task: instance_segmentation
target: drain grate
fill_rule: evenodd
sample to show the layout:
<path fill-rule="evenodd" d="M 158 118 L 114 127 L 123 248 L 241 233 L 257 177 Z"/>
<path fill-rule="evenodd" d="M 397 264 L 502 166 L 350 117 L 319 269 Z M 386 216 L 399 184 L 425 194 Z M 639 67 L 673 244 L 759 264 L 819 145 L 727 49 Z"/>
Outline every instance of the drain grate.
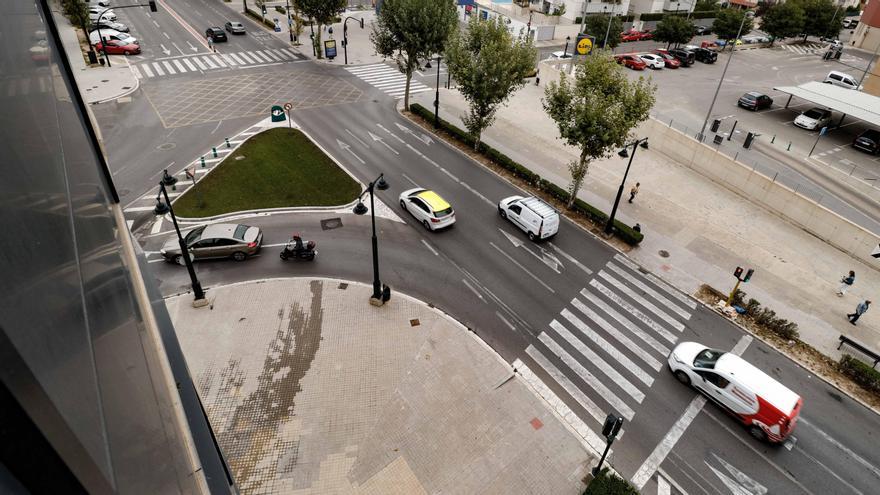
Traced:
<path fill-rule="evenodd" d="M 329 219 L 321 220 L 321 224 L 322 230 L 330 230 L 342 227 L 342 223 L 341 218 L 331 218 Z"/>
<path fill-rule="evenodd" d="M 657 253 L 663 258 L 668 258 L 670 255 L 668 251 L 664 250 L 661 250 Z"/>
<path fill-rule="evenodd" d="M 419 319 L 410 319 L 410 325 L 413 327 L 419 326 L 420 324 L 420 323 Z"/>
<path fill-rule="evenodd" d="M 341 290 L 346 290 L 348 286 L 348 284 L 346 283 L 341 283 L 338 285 L 338 289 Z"/>

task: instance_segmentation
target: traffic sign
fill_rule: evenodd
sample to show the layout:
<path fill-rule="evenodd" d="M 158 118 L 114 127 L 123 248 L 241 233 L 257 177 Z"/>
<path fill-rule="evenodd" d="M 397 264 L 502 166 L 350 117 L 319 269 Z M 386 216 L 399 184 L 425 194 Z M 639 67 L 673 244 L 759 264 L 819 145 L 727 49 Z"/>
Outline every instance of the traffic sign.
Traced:
<path fill-rule="evenodd" d="M 288 102 L 284 104 L 284 109 L 285 111 L 290 112 L 292 108 L 292 103 Z"/>
<path fill-rule="evenodd" d="M 324 41 L 325 55 L 328 59 L 333 60 L 337 55 L 336 41 L 331 39 Z"/>
<path fill-rule="evenodd" d="M 576 46 L 576 50 L 579 55 L 585 55 L 589 54 L 592 50 L 593 46 L 593 40 L 587 35 L 579 34 Z"/>
<path fill-rule="evenodd" d="M 271 122 L 280 122 L 286 119 L 285 113 L 282 107 L 274 104 L 271 108 Z"/>
<path fill-rule="evenodd" d="M 874 258 L 880 258 L 880 244 L 878 244 L 878 246 L 872 251 L 871 256 Z"/>

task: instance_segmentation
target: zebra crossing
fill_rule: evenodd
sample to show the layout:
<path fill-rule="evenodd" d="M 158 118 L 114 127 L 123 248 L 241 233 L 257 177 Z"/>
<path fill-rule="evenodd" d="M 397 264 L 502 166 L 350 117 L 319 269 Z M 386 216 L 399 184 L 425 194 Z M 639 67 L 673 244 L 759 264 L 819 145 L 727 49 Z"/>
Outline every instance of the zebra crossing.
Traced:
<path fill-rule="evenodd" d="M 642 403 L 671 350 L 678 342 L 687 322 L 697 307 L 697 303 L 653 275 L 642 273 L 637 265 L 619 253 L 598 272 L 592 275 L 586 285 L 566 305 L 538 336 L 538 341 L 525 349 L 526 356 L 513 363 L 516 369 L 581 435 L 587 444 L 599 451 L 603 450 L 606 442 L 599 436 L 607 414 L 613 411 L 630 422 L 636 414 L 637 406 Z M 549 376 L 587 413 L 586 418 L 575 413 L 547 387 L 540 382 L 539 374 Z"/>
<path fill-rule="evenodd" d="M 352 67 L 347 67 L 346 70 L 371 85 L 397 99 L 403 98 L 405 92 L 406 82 L 406 76 L 396 68 L 383 63 Z M 433 89 L 414 79 L 410 80 L 410 94 L 433 90 Z"/>
<path fill-rule="evenodd" d="M 193 72 L 281 63 L 299 60 L 303 58 L 291 49 L 284 48 L 280 49 L 268 49 L 226 53 L 208 53 L 143 62 L 131 65 L 132 70 L 138 79 L 142 79 Z"/>
<path fill-rule="evenodd" d="M 823 54 L 827 49 L 827 43 L 810 42 L 806 44 L 795 43 L 793 44 L 783 44 L 777 45 L 778 49 L 786 50 L 800 55 Z"/>
<path fill-rule="evenodd" d="M 54 81 L 51 73 L 33 77 L 6 77 L 0 78 L 0 97 L 10 98 L 50 92 L 54 90 Z"/>

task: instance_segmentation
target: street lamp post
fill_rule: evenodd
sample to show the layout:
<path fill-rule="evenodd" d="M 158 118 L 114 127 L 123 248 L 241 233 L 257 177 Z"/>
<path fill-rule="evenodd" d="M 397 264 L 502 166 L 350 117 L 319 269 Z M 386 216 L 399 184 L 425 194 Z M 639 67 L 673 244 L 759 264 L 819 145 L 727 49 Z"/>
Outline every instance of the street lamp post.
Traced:
<path fill-rule="evenodd" d="M 608 23 L 605 36 L 602 47 L 603 49 L 607 49 L 607 44 L 608 38 L 610 34 L 610 29 L 611 25 L 614 15 L 614 6 L 612 6 L 612 10 Z M 603 12 L 607 9 L 606 5 L 604 8 L 603 6 Z"/>
<path fill-rule="evenodd" d="M 367 210 L 361 199 L 368 191 L 370 195 L 370 210 L 372 225 L 372 251 L 373 273 L 373 290 L 372 299 L 382 301 L 383 297 L 383 290 L 379 276 L 378 253 L 378 247 L 375 222 L 374 193 L 374 187 L 380 190 L 386 190 L 390 187 L 384 178 L 384 174 L 381 174 L 376 180 L 369 183 L 367 187 L 358 198 L 358 202 L 352 212 L 357 215 L 361 215 L 366 214 Z"/>
<path fill-rule="evenodd" d="M 286 0 L 286 11 L 289 31 L 289 35 L 290 43 L 293 44 L 294 42 L 294 38 L 293 27 L 290 12 L 290 7 L 289 0 Z"/>
<path fill-rule="evenodd" d="M 439 127 L 439 93 L 441 60 L 441 56 L 437 55 L 437 71 L 436 92 L 434 104 L 435 111 L 434 114 L 434 127 L 435 129 Z"/>
<path fill-rule="evenodd" d="M 191 282 L 192 288 L 194 295 L 194 300 L 193 305 L 198 306 L 204 305 L 206 301 L 204 292 L 194 270 L 191 258 L 185 241 L 182 235 L 165 186 L 165 180 L 161 180 L 159 184 L 161 192 L 164 197 L 166 206 L 171 217 L 179 243 L 181 251 L 181 255 L 184 260 Z"/>
<path fill-rule="evenodd" d="M 566 38 L 566 42 L 563 55 L 563 59 L 565 59 L 567 55 L 567 49 L 569 45 L 570 40 L 570 36 L 567 36 Z"/>
<path fill-rule="evenodd" d="M 727 71 L 733 56 L 736 50 L 736 42 L 740 37 L 746 19 L 755 15 L 751 11 L 744 13 L 744 14 L 736 36 L 733 42 L 733 47 L 726 63 L 709 108 L 700 132 L 697 136 L 698 141 L 702 142 L 704 138 L 704 134 L 715 103 Z"/>
<path fill-rule="evenodd" d="M 613 226 L 617 210 L 622 196 L 629 170 L 636 152 L 637 147 L 640 146 L 644 149 L 648 149 L 648 138 L 646 137 L 632 142 L 625 145 L 623 149 L 617 154 L 623 158 L 630 157 L 623 177 L 619 187 L 611 213 L 605 226 L 604 231 L 607 235 L 613 233 Z M 634 148 L 632 154 L 628 154 L 627 149 L 630 145 Z"/>
<path fill-rule="evenodd" d="M 104 54 L 104 57 L 107 63 L 107 67 L 111 67 L 110 59 L 106 50 L 106 42 L 101 35 L 100 24 L 104 14 L 109 11 L 114 9 L 111 7 L 107 7 L 98 15 L 97 24 L 97 29 L 99 41 L 101 42 L 101 48 Z M 151 12 L 157 12 L 156 4 L 154 0 L 150 0 L 147 4 L 139 4 L 115 7 L 117 9 L 140 7 L 149 7 Z M 91 45 L 91 39 L 89 36 L 89 41 Z"/>
<path fill-rule="evenodd" d="M 346 66 L 348 64 L 347 57 L 347 21 L 353 19 L 359 22 L 361 30 L 364 28 L 364 22 L 363 18 L 358 19 L 350 16 L 344 20 L 343 27 L 343 38 L 344 58 L 344 62 Z"/>

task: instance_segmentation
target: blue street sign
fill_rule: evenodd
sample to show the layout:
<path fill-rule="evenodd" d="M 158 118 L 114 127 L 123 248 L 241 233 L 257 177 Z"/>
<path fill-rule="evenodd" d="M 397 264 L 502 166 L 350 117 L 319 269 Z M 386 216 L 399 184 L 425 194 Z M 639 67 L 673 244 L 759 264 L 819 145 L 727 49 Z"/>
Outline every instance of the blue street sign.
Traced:
<path fill-rule="evenodd" d="M 271 122 L 280 122 L 285 120 L 286 118 L 284 110 L 281 106 L 273 105 L 271 108 Z"/>
<path fill-rule="evenodd" d="M 277 32 L 281 32 L 281 29 L 278 18 L 277 17 L 273 19 L 274 21 L 274 31 Z"/>

